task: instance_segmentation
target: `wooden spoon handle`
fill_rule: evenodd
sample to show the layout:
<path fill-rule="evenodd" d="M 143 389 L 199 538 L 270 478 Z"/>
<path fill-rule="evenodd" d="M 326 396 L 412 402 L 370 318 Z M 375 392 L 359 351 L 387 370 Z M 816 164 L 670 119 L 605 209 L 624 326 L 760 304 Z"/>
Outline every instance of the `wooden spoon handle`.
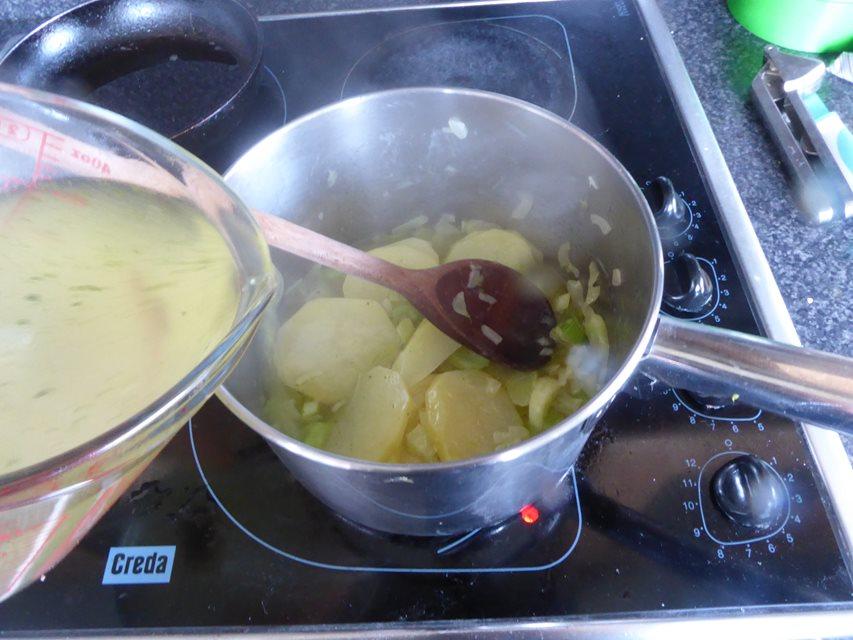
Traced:
<path fill-rule="evenodd" d="M 271 246 L 341 272 L 360 277 L 388 287 L 405 295 L 408 290 L 409 270 L 405 269 L 282 218 L 258 211 L 253 211 L 255 218 L 262 230 L 265 238 Z"/>

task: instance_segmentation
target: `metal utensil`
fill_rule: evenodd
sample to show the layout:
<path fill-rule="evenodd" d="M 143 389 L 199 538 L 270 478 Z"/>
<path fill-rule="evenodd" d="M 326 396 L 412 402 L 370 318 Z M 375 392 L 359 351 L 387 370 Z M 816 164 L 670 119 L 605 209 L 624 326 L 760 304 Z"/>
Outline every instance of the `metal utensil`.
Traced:
<path fill-rule="evenodd" d="M 557 483 L 574 463 L 594 425 L 613 398 L 636 371 L 647 371 L 668 383 L 753 404 L 841 430 L 853 431 L 853 363 L 840 357 L 782 346 L 764 339 L 659 316 L 663 285 L 663 258 L 655 222 L 643 196 L 627 171 L 590 136 L 545 110 L 505 96 L 469 90 L 420 88 L 389 91 L 354 98 L 311 113 L 267 137 L 242 157 L 226 175 L 226 181 L 251 207 L 285 215 L 302 225 L 350 244 L 386 231 L 418 214 L 454 213 L 461 217 L 483 217 L 504 227 L 515 228 L 550 255 L 568 238 L 577 264 L 597 260 L 606 275 L 620 269 L 621 284 L 605 286 L 596 307 L 607 323 L 611 344 L 607 384 L 576 413 L 537 437 L 495 454 L 461 462 L 425 465 L 388 465 L 343 458 L 312 448 L 285 435 L 261 419 L 266 387 L 280 384 L 268 362 L 272 337 L 279 324 L 305 302 L 297 294 L 285 295 L 276 310 L 265 317 L 261 332 L 219 394 L 232 411 L 267 440 L 295 477 L 329 506 L 353 520 L 376 529 L 416 535 L 454 534 L 500 521 Z M 288 281 L 304 275 L 305 263 L 283 253 L 272 257 Z M 514 219 L 511 213 L 521 196 L 534 203 L 524 220 Z M 447 129 L 449 120 L 466 123 L 467 136 L 462 140 Z M 329 171 L 338 176 L 330 187 Z"/>
<path fill-rule="evenodd" d="M 387 287 L 401 294 L 431 322 L 443 332 L 482 356 L 521 370 L 537 369 L 549 361 L 555 345 L 550 333 L 556 321 L 547 297 L 521 274 L 503 265 L 488 260 L 459 260 L 427 269 L 409 269 L 396 265 L 284 219 L 255 211 L 255 216 L 271 246 L 345 273 L 353 275 Z"/>
<path fill-rule="evenodd" d="M 791 177 L 804 221 L 810 224 L 818 224 L 853 217 L 853 161 L 846 150 L 853 147 L 853 136 L 835 112 L 830 112 L 816 93 L 826 73 L 826 65 L 820 60 L 781 52 L 775 46 L 765 46 L 765 65 L 753 81 L 751 90 L 754 101 L 779 151 Z"/>

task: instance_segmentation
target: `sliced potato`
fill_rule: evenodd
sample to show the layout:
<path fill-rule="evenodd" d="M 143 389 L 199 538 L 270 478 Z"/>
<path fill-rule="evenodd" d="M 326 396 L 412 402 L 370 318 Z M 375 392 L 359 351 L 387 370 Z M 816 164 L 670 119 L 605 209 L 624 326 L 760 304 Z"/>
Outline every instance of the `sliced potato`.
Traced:
<path fill-rule="evenodd" d="M 482 231 L 476 231 L 469 234 L 455 243 L 448 252 L 445 262 L 464 259 L 483 259 L 497 262 L 523 273 L 532 269 L 537 263 L 536 255 L 531 245 L 517 232 L 500 229 L 491 229 Z"/>
<path fill-rule="evenodd" d="M 418 456 L 413 454 L 404 446 L 397 455 L 388 461 L 392 463 L 407 464 L 421 464 L 428 461 L 422 459 Z"/>
<path fill-rule="evenodd" d="M 434 375 L 429 375 L 414 385 L 407 385 L 411 397 L 413 409 L 416 411 L 420 411 L 425 402 L 426 393 L 429 387 L 432 383 L 435 377 Z"/>
<path fill-rule="evenodd" d="M 434 371 L 445 360 L 459 348 L 460 344 L 442 332 L 426 320 L 422 320 L 409 340 L 394 362 L 393 369 L 401 374 L 405 383 L 411 387 L 419 382 Z"/>
<path fill-rule="evenodd" d="M 530 433 L 526 428 L 518 426 L 512 426 L 505 430 L 497 431 L 493 433 L 493 438 L 495 442 L 495 451 L 508 448 L 530 437 Z"/>
<path fill-rule="evenodd" d="M 429 375 L 419 382 L 413 385 L 407 385 L 411 400 L 411 410 L 409 420 L 407 426 L 407 435 L 412 429 L 418 425 L 420 418 L 420 414 L 424 407 L 425 402 L 426 392 L 435 377 L 434 375 Z"/>
<path fill-rule="evenodd" d="M 405 435 L 405 450 L 410 454 L 421 462 L 438 462 L 438 457 L 436 451 L 423 424 L 419 423 Z"/>
<path fill-rule="evenodd" d="M 389 461 L 399 453 L 410 411 L 410 397 L 400 375 L 396 372 L 378 365 L 359 378 L 351 399 L 342 410 L 325 443 L 325 448 L 331 452 L 350 457 L 376 461 Z"/>
<path fill-rule="evenodd" d="M 489 453 L 495 450 L 497 444 L 501 439 L 501 435 L 495 436 L 495 432 L 506 432 L 513 427 L 522 427 L 522 422 L 506 391 L 502 387 L 499 381 L 485 373 L 477 370 L 445 372 L 436 376 L 426 395 L 426 408 L 422 422 L 441 461 L 457 460 Z"/>
<path fill-rule="evenodd" d="M 350 397 L 360 375 L 377 365 L 389 365 L 397 354 L 400 344 L 398 333 L 382 307 L 376 301 L 340 298 L 318 298 L 308 302 L 291 317 L 279 330 L 276 339 L 274 361 L 279 376 L 285 383 L 319 402 L 332 404 Z"/>
<path fill-rule="evenodd" d="M 422 269 L 434 267 L 439 264 L 439 259 L 429 242 L 418 238 L 407 238 L 392 244 L 376 248 L 367 253 L 397 265 L 414 269 Z M 383 286 L 369 282 L 354 276 L 346 276 L 343 283 L 343 293 L 345 297 L 350 298 L 370 299 L 379 302 L 386 300 L 392 303 L 404 300 L 403 296 Z"/>

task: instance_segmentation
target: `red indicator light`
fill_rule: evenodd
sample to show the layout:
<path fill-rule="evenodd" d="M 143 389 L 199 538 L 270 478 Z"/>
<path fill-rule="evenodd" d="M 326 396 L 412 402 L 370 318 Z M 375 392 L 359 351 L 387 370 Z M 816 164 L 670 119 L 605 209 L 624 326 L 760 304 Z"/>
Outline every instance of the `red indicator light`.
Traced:
<path fill-rule="evenodd" d="M 519 513 L 522 520 L 526 525 L 531 525 L 538 521 L 540 514 L 538 509 L 532 504 L 528 504 L 521 508 Z"/>

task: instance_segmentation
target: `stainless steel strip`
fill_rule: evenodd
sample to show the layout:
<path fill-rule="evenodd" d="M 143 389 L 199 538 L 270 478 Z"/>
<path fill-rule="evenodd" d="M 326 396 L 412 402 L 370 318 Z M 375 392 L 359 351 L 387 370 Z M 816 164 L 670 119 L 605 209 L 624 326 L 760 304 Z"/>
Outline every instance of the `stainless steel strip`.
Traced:
<path fill-rule="evenodd" d="M 329 11 L 295 13 L 273 14 L 258 16 L 259 22 L 269 22 L 308 18 L 347 15 L 356 15 L 370 13 L 392 12 L 427 9 L 440 9 L 479 6 L 538 3 L 543 2 L 557 2 L 562 0 L 468 0 L 457 2 L 439 2 L 398 6 L 374 7 Z"/>
<path fill-rule="evenodd" d="M 800 344 L 799 338 L 772 273 L 703 108 L 667 25 L 654 0 L 636 0 L 670 86 L 720 213 L 720 221 L 727 234 L 727 239 L 742 264 L 748 266 L 749 273 L 743 280 L 755 304 L 755 309 L 769 337 L 782 342 Z M 803 424 L 805 436 L 825 483 L 838 520 L 849 567 L 853 566 L 853 507 L 853 469 L 839 436 L 834 432 Z M 847 633 L 853 633 L 851 626 Z"/>
<path fill-rule="evenodd" d="M 482 640 L 511 638 L 515 640 L 564 640 L 568 638 L 611 638 L 632 639 L 689 638 L 693 640 L 717 640 L 721 637 L 736 638 L 773 638 L 777 640 L 796 640 L 804 638 L 848 638 L 853 630 L 853 610 L 833 610 L 829 604 L 818 609 L 777 612 L 772 607 L 753 610 L 745 608 L 706 610 L 700 615 L 682 611 L 641 613 L 630 616 L 596 618 L 588 617 L 549 618 L 533 621 L 480 620 L 459 622 L 410 623 L 393 625 L 279 628 L 251 631 L 241 628 L 223 630 L 201 636 L 191 631 L 172 636 L 170 629 L 148 629 L 118 636 L 124 639 L 150 640 L 152 636 L 168 635 L 171 640 L 194 640 L 200 637 L 222 640 L 318 640 Z M 64 633 L 60 635 L 38 634 L 40 639 L 97 638 L 106 636 L 87 631 L 87 635 Z"/>

